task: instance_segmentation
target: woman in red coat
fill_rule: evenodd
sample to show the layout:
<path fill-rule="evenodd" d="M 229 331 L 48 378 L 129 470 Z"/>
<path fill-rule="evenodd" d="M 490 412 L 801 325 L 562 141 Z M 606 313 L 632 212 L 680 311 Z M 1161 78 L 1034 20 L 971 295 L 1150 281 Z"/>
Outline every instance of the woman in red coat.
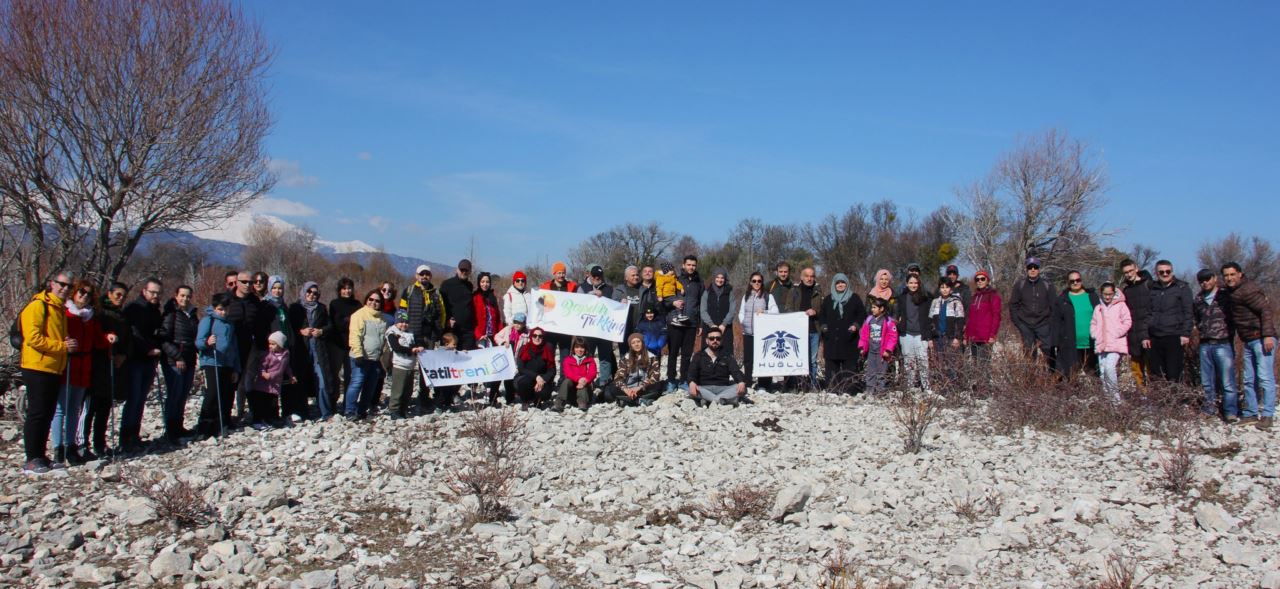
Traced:
<path fill-rule="evenodd" d="M 480 272 L 477 281 L 477 289 L 472 296 L 473 314 L 475 321 L 474 335 L 478 348 L 486 348 L 494 345 L 494 336 L 505 327 L 503 316 L 493 289 L 492 276 L 489 272 Z M 496 406 L 499 389 L 499 382 L 488 383 L 489 393 L 489 406 Z"/>
<path fill-rule="evenodd" d="M 67 337 L 81 343 L 77 351 L 69 354 L 66 377 L 58 399 L 53 420 L 52 437 L 56 461 L 77 465 L 95 458 L 86 447 L 82 455 L 79 446 L 82 439 L 80 429 L 80 419 L 84 406 L 86 393 L 92 382 L 92 359 L 95 351 L 106 350 L 117 340 L 116 334 L 103 331 L 100 319 L 95 316 L 99 299 L 96 288 L 93 284 L 82 279 L 74 284 L 66 304 L 67 326 Z"/>
<path fill-rule="evenodd" d="M 975 275 L 974 282 L 976 288 L 971 299 L 964 331 L 965 342 L 969 347 L 975 360 L 984 365 L 989 364 L 991 357 L 991 349 L 997 338 L 1000 326 L 1002 301 L 1000 294 L 991 285 L 989 272 L 980 269 Z"/>

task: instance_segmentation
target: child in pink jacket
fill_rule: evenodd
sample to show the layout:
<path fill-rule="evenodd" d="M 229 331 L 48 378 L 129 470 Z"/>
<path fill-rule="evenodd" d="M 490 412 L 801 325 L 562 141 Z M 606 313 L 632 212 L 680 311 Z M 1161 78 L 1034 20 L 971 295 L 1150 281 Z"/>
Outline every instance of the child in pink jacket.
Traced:
<path fill-rule="evenodd" d="M 870 302 L 871 315 L 862 325 L 859 338 L 859 350 L 865 361 L 864 375 L 867 393 L 877 393 L 883 391 L 886 379 L 885 374 L 898 344 L 898 333 L 896 323 L 887 313 L 888 302 L 878 297 L 871 297 Z"/>
<path fill-rule="evenodd" d="M 598 375 L 598 370 L 595 358 L 587 355 L 587 347 L 584 339 L 576 336 L 572 341 L 570 354 L 563 359 L 561 369 L 562 378 L 557 394 L 553 409 L 559 411 L 568 403 L 570 398 L 575 398 L 579 408 L 585 411 L 589 408 L 593 390 L 593 384 Z"/>
<path fill-rule="evenodd" d="M 251 427 L 259 431 L 269 429 L 270 425 L 280 422 L 279 401 L 282 383 L 296 384 L 297 380 L 293 377 L 290 366 L 290 354 L 285 348 L 286 338 L 282 332 L 272 332 L 268 339 L 268 350 L 260 365 L 258 373 L 254 375 L 249 400 L 253 419 Z"/>
<path fill-rule="evenodd" d="M 1100 305 L 1095 307 L 1090 326 L 1090 333 L 1095 342 L 1095 349 L 1099 358 L 1099 369 L 1104 388 L 1117 403 L 1120 399 L 1118 386 L 1117 365 L 1122 357 L 1128 354 L 1127 334 L 1132 326 L 1132 318 L 1123 294 L 1112 282 L 1106 282 L 1100 288 L 1102 300 Z"/>

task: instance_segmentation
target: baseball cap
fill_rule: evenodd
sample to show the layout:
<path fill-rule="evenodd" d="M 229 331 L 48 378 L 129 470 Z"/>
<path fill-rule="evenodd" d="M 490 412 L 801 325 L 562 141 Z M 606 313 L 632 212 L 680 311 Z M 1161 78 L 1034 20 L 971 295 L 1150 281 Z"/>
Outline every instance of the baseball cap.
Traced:
<path fill-rule="evenodd" d="M 416 269 L 415 274 L 419 274 L 426 273 L 431 274 L 431 267 L 425 264 L 421 264 Z"/>
<path fill-rule="evenodd" d="M 518 323 L 527 323 L 527 318 L 526 314 L 522 312 L 518 312 L 513 317 L 512 321 Z"/>
<path fill-rule="evenodd" d="M 957 265 L 948 265 L 946 268 L 945 274 L 954 274 L 959 275 L 959 271 Z"/>
<path fill-rule="evenodd" d="M 1034 266 L 1038 268 L 1042 266 L 1040 259 L 1036 257 L 1027 258 L 1025 266 L 1029 268 L 1029 267 Z"/>
<path fill-rule="evenodd" d="M 602 266 L 596 265 L 591 267 L 590 273 L 591 277 L 600 278 L 604 276 L 604 272 Z"/>

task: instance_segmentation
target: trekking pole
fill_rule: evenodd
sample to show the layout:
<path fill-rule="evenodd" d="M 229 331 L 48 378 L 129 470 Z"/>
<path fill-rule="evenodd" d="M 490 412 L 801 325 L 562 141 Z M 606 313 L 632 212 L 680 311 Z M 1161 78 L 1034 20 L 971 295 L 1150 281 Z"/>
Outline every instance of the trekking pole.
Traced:
<path fill-rule="evenodd" d="M 114 355 L 111 355 L 108 360 L 110 387 L 110 396 L 108 400 L 109 426 L 108 424 L 109 429 L 108 433 L 115 431 L 114 407 L 115 403 L 115 383 L 116 385 Z M 111 457 L 114 459 L 119 441 L 118 438 L 116 446 L 111 446 Z"/>
<path fill-rule="evenodd" d="M 59 438 L 62 443 L 64 461 L 66 460 L 67 450 L 69 446 L 69 442 L 73 442 L 74 436 L 69 441 L 66 432 L 66 426 L 70 409 L 70 384 L 71 374 L 70 353 L 68 353 L 68 363 L 65 372 L 65 379 L 63 391 L 63 407 L 61 423 L 59 425 Z"/>

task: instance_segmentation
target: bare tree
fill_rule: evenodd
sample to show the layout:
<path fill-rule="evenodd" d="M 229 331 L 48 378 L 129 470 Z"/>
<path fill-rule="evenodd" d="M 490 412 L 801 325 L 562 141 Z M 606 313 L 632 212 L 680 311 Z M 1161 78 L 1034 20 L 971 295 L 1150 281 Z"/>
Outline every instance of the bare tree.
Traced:
<path fill-rule="evenodd" d="M 307 280 L 320 281 L 330 274 L 333 265 L 315 250 L 316 233 L 310 227 L 281 227 L 262 221 L 256 221 L 246 233 L 247 244 L 242 254 L 244 267 L 279 275 L 292 287 L 297 287 Z M 295 296 L 290 292 L 286 292 L 287 297 Z"/>
<path fill-rule="evenodd" d="M 960 208 L 947 215 L 961 253 L 969 264 L 991 270 L 997 279 L 1016 276 L 1025 256 L 1037 255 L 1048 273 L 1060 273 L 1067 269 L 1101 262 L 1088 256 L 1100 250 L 1095 246 L 1107 233 L 1096 229 L 1094 216 L 1105 202 L 1106 177 L 1101 165 L 1095 161 L 1086 144 L 1068 137 L 1066 133 L 1052 129 L 1023 141 L 996 163 L 987 178 L 956 190 Z"/>
<path fill-rule="evenodd" d="M 1220 240 L 1203 243 L 1198 251 L 1197 258 L 1201 266 L 1218 272 L 1223 263 L 1235 261 L 1243 267 L 1245 274 L 1264 288 L 1270 290 L 1280 287 L 1280 255 L 1271 243 L 1257 236 L 1245 238 L 1236 233 L 1232 233 Z"/>
<path fill-rule="evenodd" d="M 69 268 L 106 282 L 119 276 L 145 234 L 168 229 L 200 229 L 237 211 L 268 190 L 275 181 L 267 168 L 263 140 L 271 125 L 264 78 L 272 53 L 260 29 L 237 8 L 221 0 L 13 0 L 0 4 L 0 140 L 0 189 L 6 221 L 13 218 L 24 228 L 35 266 L 25 280 L 32 285 L 54 270 Z"/>
<path fill-rule="evenodd" d="M 1134 243 L 1130 250 L 1132 250 L 1128 257 L 1136 262 L 1139 269 L 1146 269 L 1153 268 L 1154 264 L 1160 257 L 1160 252 L 1153 247 L 1140 243 Z"/>
<path fill-rule="evenodd" d="M 686 238 L 664 229 L 654 220 L 642 225 L 629 223 L 611 228 L 587 238 L 570 252 L 569 260 L 574 269 L 586 270 L 586 264 L 597 263 L 603 267 L 609 280 L 615 282 L 621 280 L 626 265 L 642 265 L 653 264 L 665 258 L 672 253 L 678 239 Z"/>

